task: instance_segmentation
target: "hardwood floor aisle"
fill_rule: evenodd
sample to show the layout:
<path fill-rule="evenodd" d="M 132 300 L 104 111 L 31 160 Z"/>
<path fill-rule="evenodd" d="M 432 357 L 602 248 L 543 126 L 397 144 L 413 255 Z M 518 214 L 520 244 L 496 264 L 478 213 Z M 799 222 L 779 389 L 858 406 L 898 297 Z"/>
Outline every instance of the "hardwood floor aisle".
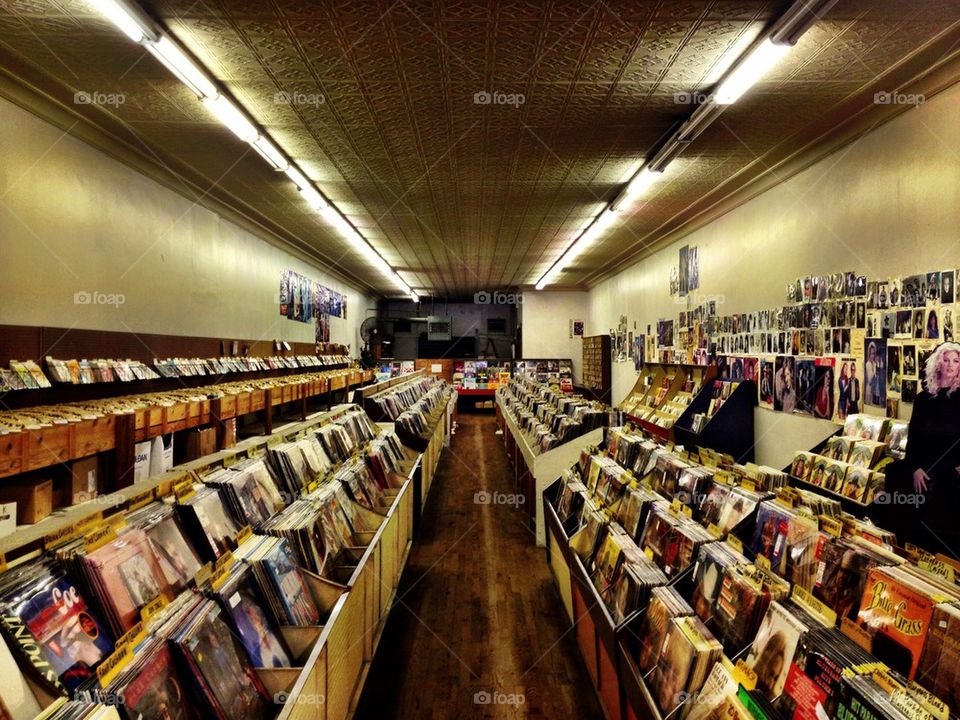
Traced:
<path fill-rule="evenodd" d="M 541 548 L 535 548 L 533 535 L 526 525 L 526 510 L 512 505 L 477 502 L 493 493 L 513 493 L 510 471 L 493 416 L 463 414 L 451 448 L 444 452 L 419 533 L 398 591 L 398 601 L 391 614 L 358 708 L 356 720 L 415 719 L 456 720 L 526 718 L 593 720 L 603 716 L 576 644 L 575 633 L 568 629 L 560 599 Z"/>

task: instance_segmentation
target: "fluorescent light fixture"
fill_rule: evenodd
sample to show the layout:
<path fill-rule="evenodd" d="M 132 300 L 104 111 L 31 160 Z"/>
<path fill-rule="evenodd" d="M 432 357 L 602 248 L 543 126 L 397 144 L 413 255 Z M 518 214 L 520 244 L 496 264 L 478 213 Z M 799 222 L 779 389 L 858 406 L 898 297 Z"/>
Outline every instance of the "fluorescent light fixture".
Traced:
<path fill-rule="evenodd" d="M 762 43 L 755 48 L 744 60 L 740 62 L 716 90 L 714 94 L 717 103 L 727 105 L 734 103 L 781 59 L 792 47 L 788 45 L 777 44 L 766 38 Z"/>
<path fill-rule="evenodd" d="M 147 50 L 163 64 L 200 98 L 215 98 L 218 94 L 218 89 L 202 70 L 177 46 L 167 36 L 162 36 L 154 43 L 147 44 Z"/>
<path fill-rule="evenodd" d="M 419 296 L 415 290 L 411 290 L 409 294 L 410 295 L 410 299 L 414 302 L 419 302 Z"/>
<path fill-rule="evenodd" d="M 258 131 L 239 109 L 230 100 L 223 96 L 219 96 L 215 98 L 204 98 L 203 103 L 215 116 L 239 138 L 245 142 L 252 143 L 260 137 Z"/>
<path fill-rule="evenodd" d="M 300 189 L 311 187 L 310 183 L 298 168 L 294 165 L 290 165 L 284 172 L 291 181 Z"/>
<path fill-rule="evenodd" d="M 279 149 L 266 137 L 261 136 L 251 144 L 258 153 L 277 171 L 285 171 L 289 166 L 289 162 Z"/>
<path fill-rule="evenodd" d="M 299 189 L 299 191 L 304 200 L 314 209 L 322 212 L 324 210 L 329 206 L 326 200 L 315 188 L 309 186 L 304 188 Z"/>
<path fill-rule="evenodd" d="M 108 19 L 127 35 L 133 41 L 138 43 L 156 38 L 156 33 L 134 12 L 124 4 L 115 0 L 92 0 L 92 4 Z"/>
<path fill-rule="evenodd" d="M 647 167 L 645 167 L 636 174 L 633 177 L 610 206 L 613 211 L 622 211 L 628 208 L 636 198 L 642 194 L 652 185 L 662 177 L 662 171 L 655 171 Z"/>

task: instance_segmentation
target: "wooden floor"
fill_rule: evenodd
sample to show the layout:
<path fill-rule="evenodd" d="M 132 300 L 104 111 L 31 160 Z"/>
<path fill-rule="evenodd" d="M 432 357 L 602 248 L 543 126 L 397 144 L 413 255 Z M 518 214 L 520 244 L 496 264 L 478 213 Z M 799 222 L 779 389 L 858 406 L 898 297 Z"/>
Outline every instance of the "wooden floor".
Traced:
<path fill-rule="evenodd" d="M 366 684 L 356 716 L 357 720 L 457 720 L 523 718 L 598 720 L 603 716 L 565 615 L 542 549 L 536 548 L 523 508 L 475 502 L 476 493 L 513 493 L 510 471 L 492 415 L 460 415 L 460 425 L 450 448 L 444 451 L 418 536 L 414 543 L 398 595 Z"/>

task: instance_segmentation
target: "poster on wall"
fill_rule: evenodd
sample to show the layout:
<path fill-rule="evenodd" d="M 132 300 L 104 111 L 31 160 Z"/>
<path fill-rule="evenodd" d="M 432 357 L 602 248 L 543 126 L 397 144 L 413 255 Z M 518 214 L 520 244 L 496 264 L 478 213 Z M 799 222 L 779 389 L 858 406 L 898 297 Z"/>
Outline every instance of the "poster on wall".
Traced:
<path fill-rule="evenodd" d="M 689 290 L 689 246 L 682 246 L 679 251 L 679 294 L 683 296 L 687 295 Z"/>
<path fill-rule="evenodd" d="M 332 290 L 313 281 L 309 278 L 291 270 L 286 270 L 281 273 L 279 293 L 279 315 L 301 322 L 312 322 L 314 318 L 325 315 L 346 319 L 346 296 Z"/>
<path fill-rule="evenodd" d="M 321 313 L 316 315 L 315 337 L 317 343 L 326 343 L 330 342 L 330 329 L 329 314 Z"/>
<path fill-rule="evenodd" d="M 571 319 L 570 322 L 570 338 L 579 337 L 583 337 L 584 335 L 585 322 L 583 320 Z"/>
<path fill-rule="evenodd" d="M 887 340 L 879 338 L 867 338 L 864 359 L 864 404 L 886 409 L 886 380 Z"/>
<path fill-rule="evenodd" d="M 698 247 L 694 246 L 689 248 L 688 255 L 688 291 L 693 291 L 699 289 L 699 275 L 698 252 Z"/>

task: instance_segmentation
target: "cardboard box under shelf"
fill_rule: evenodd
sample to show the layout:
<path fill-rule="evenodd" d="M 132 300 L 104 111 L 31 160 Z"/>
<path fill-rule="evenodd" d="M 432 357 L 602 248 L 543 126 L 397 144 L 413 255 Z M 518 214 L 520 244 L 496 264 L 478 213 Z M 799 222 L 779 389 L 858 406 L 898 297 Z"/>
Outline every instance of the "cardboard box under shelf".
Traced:
<path fill-rule="evenodd" d="M 41 521 L 52 513 L 53 485 L 52 480 L 48 478 L 37 478 L 35 479 L 24 479 L 13 481 L 0 481 L 0 502 L 6 503 L 15 502 L 17 506 L 17 524 L 31 524 Z"/>
<path fill-rule="evenodd" d="M 14 533 L 16 529 L 17 521 L 17 505 L 14 501 L 9 503 L 0 503 L 0 539 Z"/>
<path fill-rule="evenodd" d="M 64 482 L 62 495 L 57 506 L 72 506 L 86 501 L 96 497 L 98 493 L 100 473 L 98 456 L 93 456 L 70 462 L 70 470 Z"/>
<path fill-rule="evenodd" d="M 187 461 L 195 460 L 210 454 L 216 453 L 216 431 L 212 428 L 203 428 L 186 432 L 185 455 Z"/>

